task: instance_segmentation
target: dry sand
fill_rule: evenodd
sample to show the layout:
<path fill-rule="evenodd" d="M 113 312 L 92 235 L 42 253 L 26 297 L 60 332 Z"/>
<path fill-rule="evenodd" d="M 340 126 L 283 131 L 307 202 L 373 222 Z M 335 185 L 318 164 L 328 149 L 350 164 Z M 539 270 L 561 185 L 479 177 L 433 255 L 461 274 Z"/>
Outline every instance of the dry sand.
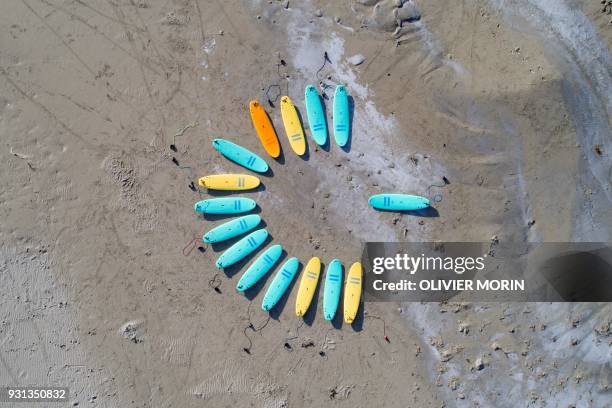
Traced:
<path fill-rule="evenodd" d="M 264 188 L 251 193 L 274 240 L 303 262 L 313 255 L 349 263 L 359 258 L 362 241 L 429 240 L 484 240 L 549 241 L 610 240 L 612 217 L 610 114 L 610 17 L 598 2 L 555 2 L 546 0 L 421 2 L 359 0 L 343 2 L 299 1 L 16 0 L 0 4 L 0 128 L 2 144 L 0 214 L 1 329 L 0 382 L 8 384 L 50 384 L 70 386 L 72 405 L 109 407 L 234 406 L 276 407 L 347 406 L 433 407 L 448 406 L 606 406 L 610 400 L 610 305 L 513 305 L 501 304 L 423 305 L 365 304 L 365 315 L 352 328 L 337 320 L 330 326 L 313 307 L 301 327 L 293 312 L 295 289 L 260 332 L 244 328 L 264 326 L 267 317 L 259 308 L 265 281 L 245 296 L 235 293 L 236 276 L 245 263 L 219 274 L 213 262 L 226 244 L 182 254 L 190 240 L 224 219 L 204 219 L 193 212 L 193 203 L 209 194 L 191 191 L 189 183 L 204 174 L 240 170 L 210 148 L 210 140 L 224 136 L 264 155 L 250 123 L 247 101 L 257 97 L 263 102 L 287 91 L 304 115 L 302 95 L 305 83 L 322 81 L 324 88 L 343 81 L 354 99 L 352 146 L 317 149 L 309 138 L 308 159 L 295 157 L 284 137 L 278 108 L 267 107 L 278 129 L 284 153 L 278 161 L 268 160 L 274 175 L 263 178 Z M 375 213 L 366 206 L 368 194 L 398 190 L 441 198 L 426 218 Z M 325 51 L 331 60 L 320 69 Z"/>

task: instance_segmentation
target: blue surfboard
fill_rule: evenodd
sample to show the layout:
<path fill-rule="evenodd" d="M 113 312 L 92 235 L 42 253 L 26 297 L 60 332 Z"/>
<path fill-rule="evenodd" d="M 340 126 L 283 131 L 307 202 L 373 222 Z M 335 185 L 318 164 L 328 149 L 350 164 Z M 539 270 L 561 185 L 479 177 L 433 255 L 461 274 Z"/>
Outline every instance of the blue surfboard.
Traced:
<path fill-rule="evenodd" d="M 378 194 L 370 197 L 368 202 L 373 207 L 380 210 L 399 211 L 420 210 L 429 207 L 430 203 L 428 199 L 423 197 L 413 195 L 401 194 Z"/>
<path fill-rule="evenodd" d="M 251 265 L 241 277 L 237 284 L 236 288 L 239 293 L 247 290 L 257 283 L 275 264 L 279 260 L 283 250 L 281 245 L 276 244 L 270 247 L 254 261 Z"/>
<path fill-rule="evenodd" d="M 277 273 L 269 287 L 264 297 L 262 304 L 262 310 L 267 311 L 271 310 L 276 305 L 288 288 L 291 282 L 294 278 L 297 272 L 299 265 L 299 260 L 295 256 L 286 261 Z"/>
<path fill-rule="evenodd" d="M 216 198 L 199 201 L 194 205 L 194 209 L 196 212 L 210 214 L 236 214 L 250 211 L 256 207 L 256 202 L 252 199 L 241 197 L 224 197 L 222 198 Z"/>
<path fill-rule="evenodd" d="M 333 105 L 333 121 L 334 137 L 337 144 L 341 147 L 345 146 L 347 144 L 349 136 L 349 108 L 348 97 L 346 89 L 343 85 L 338 85 L 335 90 Z"/>
<path fill-rule="evenodd" d="M 216 267 L 220 269 L 230 266 L 240 261 L 254 251 L 264 243 L 268 236 L 268 232 L 264 228 L 251 233 L 227 249 L 216 261 Z"/>
<path fill-rule="evenodd" d="M 329 321 L 333 320 L 337 310 L 340 298 L 342 287 L 343 268 L 341 263 L 338 259 L 334 259 L 330 263 L 327 269 L 325 280 L 323 305 L 324 319 Z"/>
<path fill-rule="evenodd" d="M 325 144 L 327 140 L 327 129 L 324 110 L 320 97 L 315 86 L 310 84 L 306 86 L 305 93 L 305 101 L 309 126 L 313 138 L 317 144 L 321 146 Z"/>
<path fill-rule="evenodd" d="M 233 238 L 249 231 L 258 226 L 261 221 L 261 216 L 254 214 L 252 215 L 248 215 L 229 221 L 209 231 L 203 236 L 202 241 L 205 243 L 215 243 L 227 240 Z"/>
<path fill-rule="evenodd" d="M 259 173 L 264 173 L 268 171 L 268 165 L 261 157 L 247 149 L 232 142 L 222 139 L 214 139 L 212 143 L 213 147 L 228 159 L 246 168 Z"/>

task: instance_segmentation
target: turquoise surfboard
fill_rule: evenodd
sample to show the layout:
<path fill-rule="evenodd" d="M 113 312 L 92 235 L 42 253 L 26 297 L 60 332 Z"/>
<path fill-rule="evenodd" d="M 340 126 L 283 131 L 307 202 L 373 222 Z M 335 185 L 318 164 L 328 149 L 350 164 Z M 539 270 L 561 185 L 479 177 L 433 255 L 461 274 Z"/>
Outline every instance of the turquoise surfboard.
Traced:
<path fill-rule="evenodd" d="M 249 231 L 258 226 L 261 221 L 261 217 L 258 215 L 252 214 L 254 215 L 248 215 L 229 221 L 209 231 L 203 236 L 202 241 L 205 243 L 215 243 L 227 240 L 233 238 Z"/>
<path fill-rule="evenodd" d="M 334 137 L 337 144 L 341 147 L 345 146 L 347 144 L 349 136 L 349 110 L 348 97 L 346 89 L 343 85 L 338 85 L 335 90 L 333 105 L 333 121 Z"/>
<path fill-rule="evenodd" d="M 341 263 L 338 259 L 334 259 L 330 263 L 327 269 L 325 280 L 323 306 L 324 318 L 329 321 L 333 320 L 337 310 L 341 293 L 343 272 Z"/>
<path fill-rule="evenodd" d="M 250 211 L 256 207 L 256 202 L 252 199 L 241 197 L 224 197 L 222 198 L 216 198 L 199 201 L 195 204 L 194 209 L 196 212 L 210 214 L 236 214 Z"/>
<path fill-rule="evenodd" d="M 321 146 L 325 144 L 327 140 L 327 128 L 325 119 L 325 115 L 320 97 L 314 85 L 310 84 L 306 86 L 305 93 L 305 101 L 309 126 L 313 138 L 317 144 Z"/>
<path fill-rule="evenodd" d="M 273 245 L 257 258 L 241 277 L 237 284 L 236 288 L 239 293 L 247 290 L 257 283 L 274 265 L 279 260 L 283 250 L 281 245 Z"/>
<path fill-rule="evenodd" d="M 430 203 L 428 199 L 423 197 L 413 195 L 401 194 L 378 194 L 370 197 L 368 202 L 371 206 L 377 209 L 396 211 L 419 210 L 429 207 Z"/>
<path fill-rule="evenodd" d="M 268 171 L 268 165 L 261 157 L 247 149 L 232 142 L 222 139 L 214 139 L 212 143 L 213 147 L 228 159 L 246 168 L 259 173 L 264 173 Z"/>
<path fill-rule="evenodd" d="M 299 260 L 295 256 L 286 261 L 277 273 L 269 287 L 264 297 L 262 304 L 262 309 L 265 311 L 269 311 L 276 305 L 288 288 L 291 282 L 294 278 L 297 272 L 299 265 Z"/>
<path fill-rule="evenodd" d="M 254 251 L 265 242 L 268 236 L 268 232 L 264 228 L 251 233 L 227 249 L 216 261 L 216 267 L 220 269 L 230 266 L 240 261 Z"/>

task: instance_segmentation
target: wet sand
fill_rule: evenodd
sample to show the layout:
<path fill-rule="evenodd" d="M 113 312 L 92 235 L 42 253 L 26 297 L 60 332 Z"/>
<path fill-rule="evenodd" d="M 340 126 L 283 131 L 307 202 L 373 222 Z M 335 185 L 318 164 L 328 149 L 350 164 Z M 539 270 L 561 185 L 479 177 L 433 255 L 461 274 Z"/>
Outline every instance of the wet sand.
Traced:
<path fill-rule="evenodd" d="M 498 393 L 508 382 L 500 373 L 512 372 L 513 400 L 534 406 L 555 405 L 598 406 L 609 397 L 610 305 L 428 305 L 366 304 L 354 326 L 322 320 L 322 291 L 301 326 L 293 311 L 297 285 L 268 319 L 259 307 L 267 279 L 243 296 L 233 289 L 248 260 L 221 272 L 213 264 L 227 244 L 184 249 L 190 241 L 226 218 L 195 215 L 192 204 L 211 195 L 188 188 L 199 175 L 242 170 L 209 147 L 215 137 L 229 138 L 264 156 L 272 169 L 258 190 L 243 194 L 254 199 L 272 239 L 303 262 L 318 255 L 326 266 L 335 257 L 347 265 L 360 257 L 362 241 L 410 240 L 501 240 L 530 241 L 611 240 L 609 132 L 609 26 L 589 3 L 564 15 L 545 1 L 523 3 L 539 9 L 546 28 L 502 2 L 334 2 L 148 1 L 70 2 L 27 0 L 2 7 L 0 46 L 0 118 L 3 144 L 0 241 L 3 248 L 1 258 L 3 331 L 1 382 L 69 385 L 72 402 L 108 407 L 209 406 L 376 406 L 383 400 L 386 406 L 510 406 Z M 353 99 L 351 147 L 316 147 L 307 130 L 308 152 L 304 159 L 293 154 L 283 133 L 278 94 L 289 94 L 304 117 L 303 90 L 306 83 L 317 83 L 329 96 L 341 81 Z M 369 194 L 395 190 L 439 198 L 433 211 L 416 216 L 375 213 L 366 205 Z M 251 126 L 247 103 L 256 97 L 267 106 L 284 150 L 278 161 L 267 158 Z M 590 54 L 577 54 L 559 28 L 567 21 L 580 21 Z M 325 99 L 329 119 L 332 105 Z"/>

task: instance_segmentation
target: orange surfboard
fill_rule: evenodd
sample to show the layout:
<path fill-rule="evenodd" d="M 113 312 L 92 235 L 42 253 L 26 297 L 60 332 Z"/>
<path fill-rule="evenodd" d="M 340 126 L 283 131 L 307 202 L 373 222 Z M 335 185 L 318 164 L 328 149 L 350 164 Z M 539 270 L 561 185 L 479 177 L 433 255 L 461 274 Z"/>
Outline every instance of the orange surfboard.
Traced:
<path fill-rule="evenodd" d="M 263 146 L 269 155 L 274 158 L 278 157 L 280 154 L 280 146 L 279 141 L 269 117 L 265 110 L 258 101 L 254 100 L 250 102 L 250 112 L 253 124 L 260 140 Z"/>

